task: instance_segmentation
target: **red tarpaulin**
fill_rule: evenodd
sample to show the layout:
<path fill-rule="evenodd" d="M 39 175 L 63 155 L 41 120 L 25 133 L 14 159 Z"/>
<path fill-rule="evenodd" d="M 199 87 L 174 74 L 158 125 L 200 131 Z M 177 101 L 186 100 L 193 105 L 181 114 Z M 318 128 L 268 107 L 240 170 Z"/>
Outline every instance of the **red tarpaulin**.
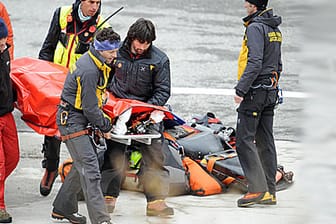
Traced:
<path fill-rule="evenodd" d="M 42 60 L 26 57 L 22 57 L 12 61 L 11 66 L 11 77 L 18 96 L 16 107 L 22 114 L 22 118 L 26 123 L 30 127 L 37 133 L 50 136 L 59 135 L 58 129 L 56 123 L 56 112 L 64 82 L 67 74 L 67 69 L 62 66 Z M 132 108 L 132 113 L 149 112 L 155 110 L 159 110 L 164 111 L 166 118 L 173 119 L 173 115 L 163 107 L 153 105 L 134 100 L 122 99 L 115 98 L 111 93 L 107 102 L 103 109 L 104 112 L 112 118 L 116 118 L 125 111 L 130 108 Z"/>

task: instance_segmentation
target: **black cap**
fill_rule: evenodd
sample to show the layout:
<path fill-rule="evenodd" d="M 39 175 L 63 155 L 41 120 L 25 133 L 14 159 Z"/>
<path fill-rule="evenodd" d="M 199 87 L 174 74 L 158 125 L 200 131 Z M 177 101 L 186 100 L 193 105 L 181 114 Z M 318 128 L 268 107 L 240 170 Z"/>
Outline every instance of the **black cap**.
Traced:
<path fill-rule="evenodd" d="M 257 10 L 262 10 L 266 9 L 268 2 L 268 0 L 245 0 L 248 2 L 254 5 L 259 9 Z"/>

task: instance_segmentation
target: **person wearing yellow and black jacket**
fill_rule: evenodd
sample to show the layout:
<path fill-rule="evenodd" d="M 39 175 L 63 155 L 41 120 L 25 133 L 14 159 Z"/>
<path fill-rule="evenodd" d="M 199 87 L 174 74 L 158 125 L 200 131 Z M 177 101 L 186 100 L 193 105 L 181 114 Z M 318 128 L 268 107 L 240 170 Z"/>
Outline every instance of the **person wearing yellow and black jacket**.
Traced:
<path fill-rule="evenodd" d="M 237 140 L 236 145 L 237 151 L 241 165 L 248 182 L 248 193 L 237 201 L 239 207 L 247 207 L 254 204 L 276 204 L 275 187 L 275 180 L 277 165 L 277 155 L 274 142 L 273 127 L 274 109 L 278 100 L 278 83 L 282 68 L 281 53 L 282 35 L 278 27 L 281 23 L 281 17 L 273 15 L 273 9 L 265 9 L 269 0 L 248 0 L 243 4 L 247 11 L 248 16 L 243 19 L 246 29 L 238 64 L 238 82 L 235 88 L 236 95 L 234 97 L 235 102 L 239 104 L 236 133 Z"/>
<path fill-rule="evenodd" d="M 120 44 L 120 36 L 114 32 L 112 28 L 104 28 L 103 30 L 99 30 L 91 47 L 70 69 L 65 81 L 61 96 L 61 100 L 58 108 L 56 120 L 61 135 L 61 139 L 66 145 L 73 161 L 72 167 L 70 172 L 65 179 L 53 203 L 52 219 L 66 219 L 72 223 L 86 223 L 86 218 L 78 213 L 78 206 L 77 195 L 82 188 L 91 223 L 104 224 L 111 223 L 105 204 L 100 182 L 101 178 L 97 153 L 88 133 L 88 125 L 93 126 L 101 131 L 106 139 L 111 138 L 111 132 L 112 127 L 111 120 L 102 110 L 103 103 L 105 99 L 105 92 L 111 69 L 108 65 L 117 55 L 117 51 Z"/>
<path fill-rule="evenodd" d="M 97 28 L 103 21 L 100 15 L 101 9 L 101 0 L 76 0 L 72 5 L 59 7 L 55 11 L 47 34 L 39 54 L 39 59 L 50 61 L 64 66 L 69 68 L 77 61 L 79 57 L 89 49 L 89 45 Z M 53 136 L 45 136 L 42 151 L 44 154 L 44 158 L 42 162 L 42 167 L 46 169 L 40 183 L 40 191 L 41 195 L 46 196 L 50 193 L 57 174 L 57 169 L 59 164 L 60 146 L 60 141 Z M 100 27 L 108 27 L 108 23 L 104 23 Z"/>

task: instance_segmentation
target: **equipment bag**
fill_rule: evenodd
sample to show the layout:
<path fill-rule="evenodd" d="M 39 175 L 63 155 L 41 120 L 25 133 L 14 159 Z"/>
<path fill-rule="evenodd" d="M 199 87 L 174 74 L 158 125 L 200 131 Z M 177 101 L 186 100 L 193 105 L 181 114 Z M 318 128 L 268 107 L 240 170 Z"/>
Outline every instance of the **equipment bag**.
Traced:
<path fill-rule="evenodd" d="M 247 192 L 248 183 L 239 161 L 239 159 L 235 150 L 227 150 L 214 153 L 205 156 L 201 163 L 209 172 L 228 187 L 230 184 L 234 183 L 234 186 L 239 189 L 243 192 Z M 289 188 L 293 183 L 293 175 L 294 175 L 292 171 L 286 172 L 285 173 L 284 168 L 281 164 L 277 166 L 276 181 L 276 191 L 280 191 Z"/>
<path fill-rule="evenodd" d="M 232 183 L 235 183 L 235 186 L 242 190 L 243 192 L 247 191 L 247 182 L 244 173 L 240 164 L 239 159 L 235 150 L 227 150 L 214 153 L 205 156 L 201 163 L 207 170 L 219 180 L 228 188 Z"/>
<path fill-rule="evenodd" d="M 180 169 L 175 167 L 169 166 L 164 166 L 164 167 L 169 173 L 169 178 L 165 181 L 168 185 L 169 189 L 168 194 L 170 196 L 174 196 L 185 195 L 190 193 L 190 190 L 189 181 L 184 169 Z M 131 169 L 126 171 L 124 180 L 123 181 L 122 185 L 122 189 L 133 191 L 143 192 L 143 187 L 140 183 L 138 175 L 138 170 L 136 169 Z"/>
<path fill-rule="evenodd" d="M 163 144 L 164 164 L 164 168 L 169 172 L 169 176 L 167 180 L 165 180 L 169 187 L 168 195 L 173 196 L 184 195 L 190 193 L 190 190 L 188 178 L 183 167 L 181 157 L 176 150 L 167 144 Z M 130 167 L 126 172 L 124 181 L 122 185 L 123 189 L 130 190 L 138 191 L 142 192 L 143 188 L 139 182 L 138 173 L 140 167 L 141 157 L 141 153 L 133 149 L 130 155 Z"/>
<path fill-rule="evenodd" d="M 193 159 L 194 160 L 202 160 L 205 155 L 222 150 L 224 150 L 223 146 L 218 136 L 214 135 L 213 133 L 204 131 L 205 132 L 200 132 L 177 140 L 178 143 L 183 147 L 185 155 Z"/>
<path fill-rule="evenodd" d="M 169 174 L 169 178 L 167 182 L 168 182 L 169 186 L 169 191 L 168 195 L 171 196 L 185 195 L 190 193 L 190 189 L 188 177 L 184 169 L 183 170 L 175 167 L 169 166 L 164 166 L 164 168 L 168 170 Z"/>
<path fill-rule="evenodd" d="M 197 162 L 186 156 L 182 159 L 184 167 L 185 167 L 189 182 L 191 193 L 191 194 L 201 196 L 209 195 L 218 194 L 223 192 L 225 188 L 223 186 L 217 179 L 210 174 L 205 171 Z"/>

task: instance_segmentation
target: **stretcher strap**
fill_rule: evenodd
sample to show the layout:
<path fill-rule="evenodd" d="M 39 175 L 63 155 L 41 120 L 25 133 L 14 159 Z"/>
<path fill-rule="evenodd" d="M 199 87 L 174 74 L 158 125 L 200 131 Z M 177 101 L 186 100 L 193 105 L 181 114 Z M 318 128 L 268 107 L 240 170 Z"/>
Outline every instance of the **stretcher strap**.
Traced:
<path fill-rule="evenodd" d="M 213 169 L 214 165 L 215 164 L 217 160 L 221 160 L 224 158 L 220 157 L 211 157 L 207 162 L 207 170 L 211 173 Z"/>

